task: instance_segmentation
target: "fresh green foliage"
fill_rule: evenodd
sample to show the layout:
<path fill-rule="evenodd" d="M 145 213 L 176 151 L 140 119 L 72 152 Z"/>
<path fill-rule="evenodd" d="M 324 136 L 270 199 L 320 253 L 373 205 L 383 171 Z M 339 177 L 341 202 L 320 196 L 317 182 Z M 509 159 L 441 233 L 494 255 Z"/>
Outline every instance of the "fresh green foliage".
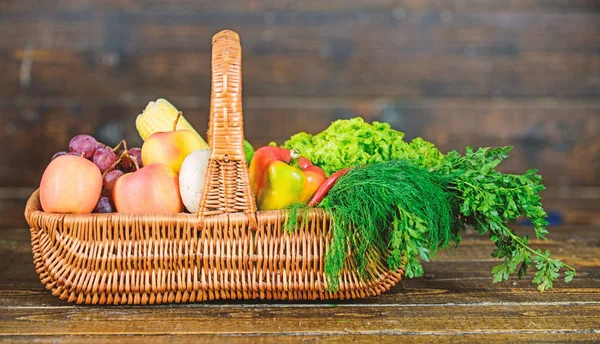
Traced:
<path fill-rule="evenodd" d="M 310 211 L 310 207 L 307 205 L 299 202 L 291 204 L 287 209 L 289 210 L 288 216 L 285 221 L 283 227 L 283 231 L 286 233 L 292 233 L 299 227 L 305 226 L 308 222 Z"/>
<path fill-rule="evenodd" d="M 344 168 L 392 160 L 410 160 L 421 166 L 432 167 L 439 163 L 443 156 L 433 144 L 418 137 L 410 142 L 403 141 L 404 133 L 391 129 L 390 125 L 386 123 L 375 122 L 371 124 L 367 123 L 361 118 L 357 117 L 349 120 L 338 120 L 334 122 L 326 129 L 319 134 L 313 135 L 304 132 L 294 135 L 282 146 L 289 149 L 296 148 L 314 164 L 320 166 L 328 175 Z"/>
<path fill-rule="evenodd" d="M 570 282 L 576 273 L 573 267 L 551 257 L 549 251 L 534 250 L 528 246 L 529 238 L 517 235 L 508 225 L 521 216 L 527 217 L 533 225 L 536 237 L 543 240 L 548 233 L 546 217 L 539 194 L 544 188 L 537 170 L 531 170 L 522 175 L 500 173 L 495 168 L 507 157 L 512 147 L 467 149 L 464 156 L 454 151 L 445 156 L 432 144 L 419 138 L 408 143 L 403 140 L 404 134 L 390 128 L 388 124 L 375 122 L 368 124 L 360 118 L 339 120 L 317 135 L 302 133 L 295 135 L 283 145 L 288 149 L 297 148 L 302 154 L 329 174 L 347 167 L 359 166 L 338 181 L 320 205 L 332 217 L 332 243 L 327 252 L 325 269 L 330 281 L 330 288 L 336 289 L 339 275 L 349 260 L 357 266 L 362 275 L 377 254 L 390 252 L 387 265 L 393 269 L 400 267 L 404 259 L 407 277 L 421 276 L 423 272 L 419 259 L 428 260 L 433 257 L 437 249 L 460 244 L 460 233 L 470 226 L 479 233 L 487 235 L 496 245 L 491 255 L 503 261 L 492 269 L 494 283 L 506 280 L 516 272 L 521 279 L 532 265 L 536 270 L 533 281 L 541 292 L 550 288 L 564 268 L 565 281 Z M 291 231 L 299 224 L 298 220 L 285 223 L 285 231 Z M 296 219 L 302 208 L 293 207 L 289 219 Z"/>
<path fill-rule="evenodd" d="M 449 200 L 450 196 L 429 171 L 407 160 L 394 160 L 388 162 L 376 163 L 354 169 L 338 180 L 321 204 L 332 219 L 332 242 L 326 255 L 325 269 L 330 281 L 330 288 L 335 289 L 340 274 L 346 263 L 349 254 L 363 277 L 375 254 L 390 250 L 388 265 L 393 269 L 400 268 L 403 254 L 407 262 L 405 269 L 409 277 L 416 277 L 422 275 L 422 268 L 418 258 L 428 260 L 435 255 L 438 247 L 447 247 L 450 241 L 456 241 L 453 231 L 453 219 Z"/>
<path fill-rule="evenodd" d="M 392 232 L 389 245 L 392 251 L 388 260 L 388 266 L 394 270 L 402 266 L 402 256 L 406 257 L 405 268 L 406 276 L 410 278 L 422 276 L 423 269 L 418 258 L 429 261 L 430 257 L 430 250 L 426 239 L 429 229 L 427 222 L 421 218 L 409 212 L 398 206 L 398 215 L 393 219 Z"/>
<path fill-rule="evenodd" d="M 565 275 L 565 281 L 569 282 L 575 275 L 574 268 L 550 257 L 550 252 L 531 249 L 528 245 L 529 238 L 519 236 L 506 225 L 523 215 L 533 224 L 536 237 L 544 240 L 547 233 L 546 213 L 542 207 L 540 193 L 545 188 L 541 183 L 541 177 L 536 170 L 529 170 L 524 175 L 504 174 L 495 170 L 499 163 L 507 157 L 512 147 L 484 148 L 474 151 L 469 146 L 464 156 L 454 151 L 446 155 L 438 167 L 431 170 L 437 179 L 446 185 L 447 190 L 455 196 L 451 201 L 454 217 L 462 220 L 456 222 L 455 233 L 471 225 L 479 234 L 487 234 L 496 246 L 491 256 L 504 260 L 501 264 L 493 268 L 492 272 L 495 282 L 506 280 L 518 269 L 518 276 L 522 277 L 534 263 L 537 270 L 533 280 L 541 291 L 551 288 L 554 282 L 559 276 L 560 269 L 564 267 L 568 269 Z"/>

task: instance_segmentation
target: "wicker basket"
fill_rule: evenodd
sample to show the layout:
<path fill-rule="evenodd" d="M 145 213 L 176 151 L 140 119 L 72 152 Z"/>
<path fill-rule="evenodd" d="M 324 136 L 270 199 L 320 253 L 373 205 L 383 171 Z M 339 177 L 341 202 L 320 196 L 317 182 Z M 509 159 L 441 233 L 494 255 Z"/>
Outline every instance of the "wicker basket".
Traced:
<path fill-rule="evenodd" d="M 238 34 L 225 30 L 213 36 L 211 104 L 208 141 L 212 149 L 208 173 L 199 213 L 168 215 L 96 214 L 81 215 L 44 213 L 41 209 L 38 190 L 33 194 L 27 203 L 25 216 L 31 228 L 33 262 L 43 284 L 55 295 L 70 302 L 93 304 L 148 304 L 189 302 L 218 299 L 247 299 L 304 300 L 360 298 L 381 294 L 399 281 L 404 273 L 403 269 L 389 271 L 383 254 L 368 269 L 369 278 L 361 279 L 349 260 L 348 267 L 339 278 L 339 292 L 330 292 L 324 270 L 324 260 L 330 240 L 330 218 L 319 209 L 311 209 L 308 221 L 292 234 L 286 234 L 281 230 L 289 211 L 257 212 L 250 186 L 243 148 L 243 124 L 241 100 L 241 48 Z"/>

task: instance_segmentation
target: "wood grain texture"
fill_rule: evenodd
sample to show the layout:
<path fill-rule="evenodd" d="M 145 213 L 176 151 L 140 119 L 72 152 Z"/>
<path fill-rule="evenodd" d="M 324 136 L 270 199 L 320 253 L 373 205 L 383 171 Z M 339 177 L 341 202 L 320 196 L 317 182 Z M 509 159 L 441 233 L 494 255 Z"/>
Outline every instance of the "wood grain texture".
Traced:
<path fill-rule="evenodd" d="M 211 0 L 199 2 L 187 0 L 113 0 L 106 2 L 84 2 L 76 0 L 53 0 L 40 2 L 35 0 L 23 0 L 25 1 L 5 2 L 0 5 L 0 10 L 14 12 L 31 10 L 32 6 L 44 10 L 93 10 L 97 12 L 116 10 L 141 11 L 153 10 L 157 11 L 180 10 L 191 11 L 208 10 L 228 12 L 234 11 L 241 12 L 259 12 L 274 10 L 299 11 L 326 11 L 331 12 L 352 10 L 388 10 L 401 9 L 417 11 L 422 10 L 435 10 L 472 11 L 482 10 L 491 11 L 516 11 L 539 10 L 568 12 L 598 9 L 598 3 L 593 0 L 529 0 L 525 1 L 513 0 L 478 0 L 467 2 L 451 0 L 410 0 L 406 1 L 390 0 L 373 0 L 369 1 L 353 0 L 332 0 L 328 1 L 310 0 L 299 2 L 291 0 L 271 1 L 261 1 Z"/>
<path fill-rule="evenodd" d="M 517 56 L 521 52 L 544 52 L 555 51 L 589 53 L 597 52 L 594 23 L 597 17 L 594 11 L 582 12 L 563 11 L 551 13 L 541 11 L 533 12 L 476 10 L 467 12 L 455 12 L 448 10 L 406 12 L 396 9 L 363 12 L 349 8 L 342 12 L 281 11 L 248 13 L 243 11 L 188 10 L 184 9 L 131 11 L 123 9 L 108 11 L 81 10 L 77 11 L 52 10 L 42 11 L 33 8 L 26 12 L 8 13 L 0 25 L 4 32 L 12 35 L 11 40 L 2 44 L 7 48 L 22 48 L 28 43 L 40 48 L 76 48 L 80 51 L 111 49 L 146 52 L 155 49 L 167 48 L 205 52 L 210 49 L 210 35 L 224 26 L 246 33 L 242 39 L 245 54 L 276 53 L 285 54 L 320 53 L 323 58 L 327 57 L 322 45 L 338 43 L 330 57 L 340 57 L 340 43 L 346 43 L 351 50 L 345 53 L 365 55 L 365 48 L 377 48 L 380 53 L 387 50 L 409 55 L 419 52 L 446 53 L 473 57 L 495 55 Z M 547 39 L 545 30 L 551 30 L 556 39 Z M 463 50 L 467 44 L 472 44 L 471 50 Z"/>
<path fill-rule="evenodd" d="M 150 84 L 164 92 L 172 86 L 187 87 L 190 79 L 205 79 L 209 72 L 210 36 L 224 26 L 243 33 L 245 63 L 250 63 L 245 81 L 251 94 L 272 96 L 286 93 L 307 95 L 347 94 L 376 94 L 463 95 L 512 95 L 581 95 L 581 91 L 598 94 L 597 72 L 598 31 L 596 12 L 580 13 L 474 12 L 450 14 L 437 11 L 400 13 L 387 10 L 364 12 L 349 9 L 343 13 L 290 11 L 272 13 L 214 12 L 198 9 L 189 11 L 184 9 L 139 11 L 115 10 L 107 12 L 85 11 L 35 11 L 7 14 L 0 26 L 10 39 L 2 44 L 5 67 L 21 61 L 28 46 L 35 67 L 30 70 L 41 83 L 45 76 L 56 82 L 66 81 L 69 75 L 58 68 L 67 64 L 77 69 L 72 78 L 80 73 L 98 76 L 111 70 L 112 81 L 127 79 L 132 74 L 163 82 Z M 140 93 L 143 82 L 128 90 Z M 265 93 L 273 85 L 286 86 Z M 570 82 L 569 88 L 559 89 L 559 85 Z M 501 79 L 509 79 L 510 85 L 499 83 Z M 183 81 L 176 77 L 190 73 Z M 123 90 L 112 86 L 114 94 Z M 54 69 L 53 73 L 42 73 Z"/>
<path fill-rule="evenodd" d="M 259 343 L 310 341 L 397 342 L 399 336 L 412 342 L 500 342 L 504 341 L 593 342 L 598 338 L 600 319 L 600 242 L 597 235 L 598 225 L 550 227 L 549 241 L 533 241 L 533 247 L 551 250 L 556 256 L 578 268 L 578 276 L 570 285 L 558 281 L 556 288 L 541 294 L 530 284 L 531 274 L 523 280 L 512 279 L 501 284 L 493 284 L 489 270 L 497 262 L 489 256 L 493 246 L 490 241 L 473 233 L 467 233 L 461 248 L 438 254 L 437 260 L 423 265 L 426 273 L 422 278 L 403 281 L 381 297 L 332 303 L 318 302 L 210 302 L 190 305 L 139 307 L 87 307 L 68 304 L 53 296 L 43 288 L 31 264 L 29 232 L 15 205 L 23 201 L 30 189 L 5 189 L 0 198 L 0 209 L 5 210 L 0 217 L 0 298 L 0 341 L 53 342 L 136 342 L 152 343 L 169 341 L 186 342 L 244 342 L 250 339 Z M 531 233 L 531 228 L 515 227 L 519 233 Z M 569 192 L 551 190 L 550 194 L 555 196 Z M 579 193 L 590 195 L 593 191 Z"/>
<path fill-rule="evenodd" d="M 59 335 L 29 336 L 4 336 L 2 340 L 8 343 L 20 343 L 24 341 L 29 341 L 37 343 L 80 343 L 84 341 L 88 343 L 135 343 L 150 344 L 177 341 L 177 343 L 213 343 L 217 342 L 234 343 L 246 343 L 250 340 L 254 343 L 296 343 L 301 340 L 305 342 L 334 343 L 346 342 L 357 343 L 397 343 L 400 334 L 403 341 L 414 343 L 471 343 L 475 342 L 490 343 L 499 343 L 529 341 L 527 342 L 560 343 L 568 342 L 577 343 L 597 343 L 598 334 L 593 332 L 585 332 L 559 331 L 547 333 L 498 333 L 483 333 L 473 334 L 455 333 L 451 334 L 439 333 L 425 333 L 421 334 L 409 333 L 396 334 L 383 331 L 387 334 L 366 334 L 346 333 L 337 335 L 319 334 L 302 336 L 282 334 L 268 335 L 229 335 L 225 338 L 213 335 L 145 335 Z"/>
<path fill-rule="evenodd" d="M 33 342 L 38 343 L 79 343 L 83 342 L 90 343 L 133 343 L 150 344 L 176 341 L 178 343 L 246 343 L 250 340 L 254 343 L 296 343 L 300 341 L 305 342 L 334 343 L 346 342 L 357 343 L 398 343 L 399 338 L 406 342 L 415 343 L 465 343 L 482 342 L 486 343 L 527 342 L 560 343 L 568 342 L 579 343 L 597 343 L 598 334 L 593 331 L 559 331 L 535 332 L 526 333 L 514 331 L 488 333 L 480 332 L 476 334 L 454 333 L 392 333 L 388 331 L 379 331 L 375 334 L 371 333 L 354 333 L 346 332 L 334 335 L 326 333 L 320 333 L 312 335 L 281 334 L 262 335 L 252 334 L 219 336 L 211 334 L 192 334 L 150 335 L 146 334 L 135 335 L 42 335 L 2 336 L 2 341 L 9 343 Z"/>
<path fill-rule="evenodd" d="M 524 52 L 514 56 L 466 56 L 425 52 L 406 53 L 404 49 L 394 50 L 366 47 L 363 53 L 347 51 L 348 56 L 322 57 L 315 53 L 278 55 L 275 51 L 256 54 L 245 53 L 244 82 L 245 94 L 251 96 L 394 96 L 457 97 L 518 97 L 527 96 L 550 97 L 593 97 L 600 94 L 599 72 L 600 60 L 597 55 L 555 52 Z M 191 50 L 156 50 L 126 53 L 106 51 L 75 52 L 57 48 L 34 48 L 28 50 L 0 51 L 0 68 L 8 71 L 0 86 L 0 95 L 7 97 L 23 95 L 57 96 L 67 94 L 72 97 L 115 99 L 154 93 L 166 97 L 210 94 L 210 53 Z M 34 81 L 24 82 L 20 67 L 26 55 L 32 65 L 27 78 Z M 324 50 L 346 48 L 324 46 Z"/>
<path fill-rule="evenodd" d="M 467 334 L 475 328 L 486 333 L 528 332 L 547 332 L 554 329 L 577 333 L 593 331 L 600 321 L 600 302 L 585 304 L 532 305 L 522 308 L 515 304 L 475 306 L 418 306 L 404 307 L 400 305 L 367 307 L 361 306 L 318 306 L 310 307 L 291 305 L 280 307 L 265 305 L 246 307 L 217 305 L 213 307 L 175 307 L 161 308 L 147 307 L 134 309 L 106 308 L 28 308 L 4 310 L 0 316 L 0 332 L 10 335 L 16 335 L 24 332 L 34 335 L 55 334 L 144 334 L 159 335 L 180 333 L 191 334 L 220 334 L 225 335 L 264 334 L 295 334 L 300 336 L 328 332 L 330 336 L 344 333 L 377 334 L 384 331 L 396 335 L 421 333 L 426 334 Z M 445 312 L 451 312 L 453 316 L 439 316 Z M 97 326 L 101 322 L 106 326 Z M 19 331 L 10 330 L 18 327 Z"/>

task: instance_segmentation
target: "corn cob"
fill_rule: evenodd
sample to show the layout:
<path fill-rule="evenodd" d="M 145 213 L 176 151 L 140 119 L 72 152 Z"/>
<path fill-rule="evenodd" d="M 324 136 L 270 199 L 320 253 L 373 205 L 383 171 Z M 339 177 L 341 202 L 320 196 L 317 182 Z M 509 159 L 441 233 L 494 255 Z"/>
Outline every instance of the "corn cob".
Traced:
<path fill-rule="evenodd" d="M 136 118 L 136 127 L 140 135 L 144 141 L 151 135 L 157 132 L 165 132 L 172 131 L 174 123 L 178 114 L 178 110 L 170 103 L 164 99 L 158 99 L 156 102 L 152 101 L 148 104 L 143 112 Z M 202 141 L 207 146 L 204 148 L 210 148 L 198 133 L 182 115 L 178 121 L 177 128 L 178 130 L 183 129 L 193 131 Z"/>

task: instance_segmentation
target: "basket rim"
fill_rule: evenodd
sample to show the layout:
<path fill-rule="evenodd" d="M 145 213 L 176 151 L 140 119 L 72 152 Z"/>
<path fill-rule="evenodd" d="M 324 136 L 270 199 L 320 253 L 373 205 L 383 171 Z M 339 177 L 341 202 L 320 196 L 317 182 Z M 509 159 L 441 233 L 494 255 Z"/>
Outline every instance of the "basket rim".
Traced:
<path fill-rule="evenodd" d="M 39 194 L 39 189 L 36 189 L 29 198 L 26 205 L 24 214 L 30 226 L 34 226 L 30 219 L 41 216 L 48 218 L 51 217 L 65 221 L 69 221 L 87 219 L 98 219 L 123 220 L 127 219 L 145 222 L 153 222 L 157 221 L 164 222 L 169 221 L 199 223 L 201 219 L 207 220 L 212 219 L 218 220 L 223 219 L 241 220 L 248 217 L 247 213 L 241 212 L 202 216 L 203 215 L 188 213 L 178 213 L 174 214 L 158 213 L 137 214 L 129 213 L 91 213 L 87 214 L 57 213 L 46 212 L 42 210 Z M 278 210 L 258 211 L 256 213 L 258 218 L 284 216 L 290 212 L 287 208 Z M 319 214 L 328 218 L 328 214 L 322 208 L 311 207 L 309 210 L 311 215 L 315 215 Z"/>

